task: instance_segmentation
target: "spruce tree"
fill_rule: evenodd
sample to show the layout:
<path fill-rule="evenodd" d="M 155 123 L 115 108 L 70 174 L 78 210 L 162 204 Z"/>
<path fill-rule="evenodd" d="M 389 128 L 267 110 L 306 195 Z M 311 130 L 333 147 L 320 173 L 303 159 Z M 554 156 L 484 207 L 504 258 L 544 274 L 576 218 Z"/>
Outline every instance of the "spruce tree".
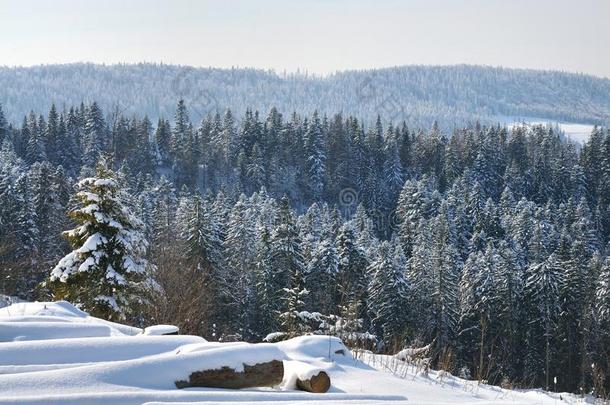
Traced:
<path fill-rule="evenodd" d="M 288 292 L 285 288 L 295 288 L 290 283 L 302 279 L 304 266 L 301 248 L 301 242 L 294 221 L 287 197 L 285 195 L 280 201 L 276 217 L 274 231 L 272 234 L 270 245 L 270 254 L 274 275 L 274 285 L 273 289 L 276 295 L 276 304 L 275 312 L 280 313 L 285 312 L 279 309 L 285 308 L 287 301 L 286 296 Z"/>
<path fill-rule="evenodd" d="M 368 285 L 366 270 L 369 264 L 367 256 L 362 248 L 357 244 L 354 232 L 352 228 L 349 224 L 343 224 L 336 239 L 338 258 L 338 275 L 340 294 L 339 302 L 342 307 L 354 307 L 358 309 L 358 318 L 364 318 L 366 311 L 367 289 Z"/>
<path fill-rule="evenodd" d="M 296 336 L 310 332 L 306 314 L 304 312 L 306 296 L 310 293 L 304 286 L 303 279 L 299 270 L 293 273 L 291 278 L 290 287 L 283 289 L 283 294 L 284 304 L 283 302 L 284 311 L 279 314 L 282 330 L 290 336 Z"/>
<path fill-rule="evenodd" d="M 140 231 L 142 224 L 125 206 L 122 186 L 118 182 L 115 174 L 102 159 L 96 168 L 96 176 L 83 179 L 77 184 L 78 191 L 75 196 L 76 207 L 68 214 L 79 226 L 64 233 L 74 250 L 60 260 L 50 273 L 49 283 L 55 299 L 64 299 L 74 303 L 91 314 L 105 319 L 123 321 L 133 315 L 139 304 L 143 304 L 143 293 L 150 285 L 150 265 L 144 257 L 147 246 L 147 242 Z"/>
<path fill-rule="evenodd" d="M 374 329 L 384 340 L 390 350 L 399 349 L 404 336 L 406 321 L 405 307 L 407 295 L 407 286 L 403 268 L 399 267 L 396 262 L 396 257 L 391 245 L 387 242 L 382 242 L 379 249 L 379 257 L 373 261 L 367 270 L 371 278 L 369 289 L 369 298 L 368 307 Z"/>
<path fill-rule="evenodd" d="M 337 314 L 338 298 L 338 289 L 337 285 L 338 279 L 338 254 L 333 240 L 323 239 L 317 245 L 307 266 L 305 277 L 305 285 L 309 292 L 309 296 L 310 308 L 315 311 L 323 313 L 324 315 Z"/>
<path fill-rule="evenodd" d="M 556 255 L 551 255 L 543 262 L 532 266 L 528 269 L 525 287 L 525 295 L 528 306 L 527 310 L 528 324 L 526 339 L 526 354 L 525 373 L 524 377 L 526 381 L 543 382 L 548 389 L 551 379 L 550 370 L 553 353 L 552 340 L 555 336 L 557 317 L 560 311 L 559 302 L 559 288 L 562 282 L 562 272 Z"/>
<path fill-rule="evenodd" d="M 307 155 L 307 166 L 308 182 L 312 197 L 316 201 L 321 199 L 325 184 L 326 158 L 326 153 L 322 130 L 317 112 L 315 112 L 309 125 L 305 137 L 305 151 Z"/>

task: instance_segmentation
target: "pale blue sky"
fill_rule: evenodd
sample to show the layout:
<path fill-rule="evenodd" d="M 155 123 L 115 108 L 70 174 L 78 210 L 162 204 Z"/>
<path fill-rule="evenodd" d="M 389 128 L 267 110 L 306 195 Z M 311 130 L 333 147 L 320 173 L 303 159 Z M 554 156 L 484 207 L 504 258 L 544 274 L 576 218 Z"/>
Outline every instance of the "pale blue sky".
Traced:
<path fill-rule="evenodd" d="M 318 73 L 327 73 L 339 70 L 414 64 L 446 64 L 463 63 L 573 71 L 610 77 L 610 0 L 352 0 L 231 0 L 219 1 L 157 0 L 51 0 L 0 0 L 0 65 L 28 65 L 83 61 L 111 63 L 148 61 L 199 66 L 272 68 L 278 71 L 300 69 Z"/>

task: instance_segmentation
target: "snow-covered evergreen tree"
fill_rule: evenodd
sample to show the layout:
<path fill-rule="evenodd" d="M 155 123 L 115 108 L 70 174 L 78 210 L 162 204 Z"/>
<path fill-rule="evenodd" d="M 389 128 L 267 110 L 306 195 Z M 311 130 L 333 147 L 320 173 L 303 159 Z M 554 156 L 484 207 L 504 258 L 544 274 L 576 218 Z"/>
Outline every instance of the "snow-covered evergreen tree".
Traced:
<path fill-rule="evenodd" d="M 338 289 L 338 272 L 339 260 L 334 240 L 324 239 L 317 244 L 306 269 L 305 276 L 305 286 L 310 293 L 308 297 L 311 309 L 326 315 L 337 314 L 339 296 Z"/>
<path fill-rule="evenodd" d="M 82 179 L 78 184 L 78 191 L 75 197 L 77 206 L 68 214 L 80 225 L 64 233 L 74 250 L 60 260 L 50 273 L 49 283 L 53 291 L 53 299 L 64 299 L 76 304 L 84 310 L 94 315 L 113 320 L 123 320 L 130 316 L 145 299 L 143 294 L 150 286 L 150 265 L 145 258 L 147 243 L 140 231 L 142 224 L 125 206 L 123 191 L 114 174 L 105 161 L 99 161 L 96 170 L 96 177 Z"/>
<path fill-rule="evenodd" d="M 319 118 L 316 111 L 313 116 L 309 124 L 305 138 L 305 150 L 307 154 L 307 164 L 309 179 L 309 186 L 314 200 L 318 200 L 322 197 L 322 193 L 324 189 L 326 164 L 326 155 L 324 141 L 323 141 Z"/>
<path fill-rule="evenodd" d="M 291 336 L 296 336 L 310 332 L 307 316 L 308 314 L 304 312 L 306 296 L 310 293 L 304 286 L 303 278 L 299 269 L 292 274 L 290 286 L 283 289 L 283 298 L 285 302 L 283 303 L 284 311 L 279 314 L 282 331 Z"/>
<path fill-rule="evenodd" d="M 277 213 L 274 230 L 271 237 L 270 248 L 271 265 L 273 269 L 274 278 L 273 282 L 276 295 L 275 301 L 277 306 L 275 312 L 281 313 L 287 302 L 287 288 L 294 288 L 290 282 L 298 281 L 303 278 L 304 266 L 301 250 L 301 242 L 294 221 L 287 197 L 285 195 L 280 202 Z"/>
<path fill-rule="evenodd" d="M 557 318 L 560 310 L 559 303 L 559 290 L 562 280 L 562 270 L 556 256 L 551 254 L 548 259 L 541 263 L 530 267 L 527 271 L 527 277 L 525 287 L 525 296 L 529 305 L 527 309 L 528 325 L 526 336 L 526 346 L 525 379 L 530 380 L 544 376 L 545 387 L 549 387 L 551 377 L 550 372 L 550 362 L 553 355 L 550 341 L 554 338 Z M 544 374 L 540 374 L 539 369 L 545 369 Z"/>
<path fill-rule="evenodd" d="M 390 243 L 384 242 L 380 245 L 378 258 L 372 262 L 367 271 L 371 276 L 368 307 L 370 312 L 373 326 L 380 336 L 384 336 L 387 343 L 394 349 L 400 347 L 405 330 L 407 315 L 405 311 L 407 296 L 407 285 L 403 268 L 396 263 L 396 253 Z"/>
<path fill-rule="evenodd" d="M 343 224 L 336 239 L 338 259 L 338 279 L 340 295 L 339 302 L 342 307 L 357 308 L 357 318 L 364 318 L 366 314 L 367 288 L 368 284 L 367 269 L 369 265 L 368 257 L 364 251 L 357 243 L 355 234 L 350 224 Z"/>

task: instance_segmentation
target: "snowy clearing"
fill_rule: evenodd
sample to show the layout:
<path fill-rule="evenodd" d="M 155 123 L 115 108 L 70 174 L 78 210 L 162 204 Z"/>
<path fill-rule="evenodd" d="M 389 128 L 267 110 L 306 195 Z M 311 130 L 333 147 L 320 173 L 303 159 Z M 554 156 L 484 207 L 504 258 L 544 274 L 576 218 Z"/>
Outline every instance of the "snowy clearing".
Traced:
<path fill-rule="evenodd" d="M 591 133 L 594 128 L 594 125 L 568 122 L 559 122 L 552 120 L 537 118 L 521 118 L 521 119 L 505 117 L 498 117 L 499 122 L 505 123 L 509 129 L 511 129 L 516 126 L 533 126 L 540 125 L 553 127 L 558 127 L 564 134 L 567 138 L 580 144 L 584 144 L 588 140 Z"/>
<path fill-rule="evenodd" d="M 282 342 L 253 344 L 206 342 L 202 337 L 175 335 L 157 336 L 145 334 L 139 329 L 111 323 L 90 316 L 66 302 L 50 303 L 19 303 L 0 309 L 0 393 L 0 403 L 55 404 L 134 404 L 189 403 L 198 404 L 255 402 L 259 404 L 305 403 L 348 404 L 409 403 L 447 404 L 456 403 L 480 404 L 499 403 L 524 404 L 555 404 L 561 402 L 558 395 L 537 390 L 527 391 L 512 391 L 460 379 L 445 373 L 432 371 L 424 375 L 413 365 L 393 357 L 360 352 L 354 357 L 338 338 L 326 336 L 305 336 Z M 284 379 L 279 387 L 235 390 L 206 388 L 176 389 L 174 382 L 187 378 L 190 373 L 204 369 L 215 369 L 228 365 L 237 369 L 273 359 L 284 361 Z M 323 394 L 314 394 L 295 390 L 296 379 L 308 378 L 322 369 L 332 378 L 330 392 Z M 575 403 L 583 401 L 570 394 L 561 394 L 565 403 Z M 94 337 L 83 337 L 84 332 L 100 332 Z M 166 325 L 158 329 L 173 332 L 172 328 Z"/>

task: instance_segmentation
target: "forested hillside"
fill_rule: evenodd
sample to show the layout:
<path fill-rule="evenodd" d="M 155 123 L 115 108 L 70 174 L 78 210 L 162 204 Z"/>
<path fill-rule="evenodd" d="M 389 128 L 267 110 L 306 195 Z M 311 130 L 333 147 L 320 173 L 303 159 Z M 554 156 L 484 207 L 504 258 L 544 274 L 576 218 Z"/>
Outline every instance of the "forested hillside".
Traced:
<path fill-rule="evenodd" d="M 610 230 L 610 132 L 598 127 L 581 149 L 545 127 L 512 129 L 474 124 L 448 133 L 436 125 L 424 131 L 404 125 L 364 124 L 353 115 L 296 114 L 285 116 L 274 109 L 265 114 L 250 110 L 238 115 L 229 111 L 192 122 L 187 106 L 181 99 L 171 120 L 105 111 L 95 102 L 29 114 L 21 124 L 0 118 L 0 292 L 24 298 L 68 298 L 93 313 L 105 302 L 104 316 L 140 324 L 174 322 L 184 331 L 212 339 L 257 341 L 276 330 L 292 334 L 320 331 L 354 337 L 373 349 L 390 352 L 408 346 L 431 345 L 432 366 L 499 384 L 546 387 L 557 375 L 559 390 L 603 390 L 610 363 L 610 260 L 607 255 Z M 146 278 L 150 280 L 149 298 L 134 294 Z M 101 69 L 83 64 L 79 69 Z"/>
<path fill-rule="evenodd" d="M 117 109 L 127 115 L 148 115 L 151 120 L 172 118 L 176 99 L 183 98 L 188 103 L 193 121 L 198 124 L 205 116 L 230 107 L 238 118 L 249 108 L 267 112 L 274 106 L 286 116 L 294 112 L 310 115 L 315 111 L 329 115 L 339 112 L 356 117 L 371 125 L 380 112 L 386 122 L 406 122 L 411 126 L 429 128 L 435 120 L 444 128 L 451 129 L 479 120 L 491 124 L 504 116 L 521 118 L 532 117 L 595 124 L 607 124 L 610 116 L 610 80 L 587 75 L 462 65 L 456 66 L 410 66 L 364 71 L 345 71 L 321 78 L 302 74 L 278 74 L 268 71 L 238 68 L 231 69 L 199 68 L 152 64 L 118 65 L 70 64 L 20 68 L 0 67 L 0 103 L 11 121 L 18 121 L 31 110 L 43 111 L 53 103 L 59 108 L 96 101 L 107 113 Z"/>

